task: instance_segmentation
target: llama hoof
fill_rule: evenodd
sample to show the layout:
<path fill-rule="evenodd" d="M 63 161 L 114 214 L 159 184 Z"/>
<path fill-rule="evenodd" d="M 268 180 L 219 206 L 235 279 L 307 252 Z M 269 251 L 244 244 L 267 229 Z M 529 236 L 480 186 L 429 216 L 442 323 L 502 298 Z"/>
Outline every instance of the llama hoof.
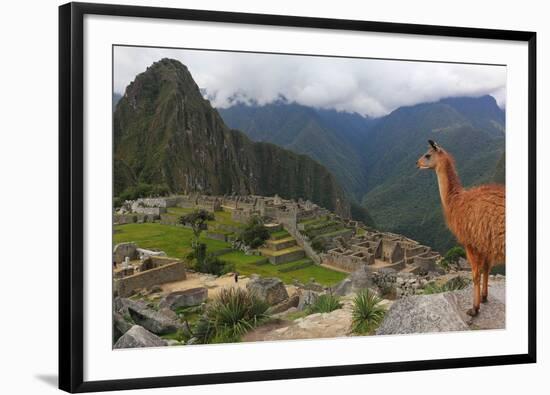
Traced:
<path fill-rule="evenodd" d="M 468 310 L 467 313 L 469 316 L 474 317 L 478 314 L 479 310 L 479 309 L 472 308 Z"/>
<path fill-rule="evenodd" d="M 488 301 L 488 300 L 487 296 L 482 296 L 481 301 L 481 303 L 487 303 Z"/>

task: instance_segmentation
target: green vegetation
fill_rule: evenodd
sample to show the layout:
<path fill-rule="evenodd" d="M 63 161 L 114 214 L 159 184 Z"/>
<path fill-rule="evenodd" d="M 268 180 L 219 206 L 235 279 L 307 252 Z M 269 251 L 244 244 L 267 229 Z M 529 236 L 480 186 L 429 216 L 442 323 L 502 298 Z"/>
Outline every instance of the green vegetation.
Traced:
<path fill-rule="evenodd" d="M 464 249 L 460 246 L 455 246 L 448 250 L 441 262 L 441 266 L 445 268 L 449 268 L 450 265 L 457 265 L 460 258 L 466 258 L 466 254 Z"/>
<path fill-rule="evenodd" d="M 380 305 L 381 299 L 372 291 L 366 288 L 357 295 L 354 300 L 354 305 L 352 315 L 352 331 L 357 334 L 371 334 L 380 324 L 385 314 L 385 309 Z"/>
<path fill-rule="evenodd" d="M 303 260 L 276 265 L 270 263 L 258 264 L 258 262 L 265 262 L 265 257 L 257 256 L 247 256 L 240 252 L 232 252 L 219 257 L 227 262 L 231 262 L 235 264 L 235 270 L 242 275 L 246 275 L 257 274 L 263 277 L 277 277 L 287 284 L 292 284 L 294 279 L 306 284 L 312 278 L 324 286 L 332 286 L 343 280 L 346 276 L 346 274 L 323 267 L 315 264 L 291 271 L 286 271 L 288 268 L 297 266 Z"/>
<path fill-rule="evenodd" d="M 286 238 L 291 235 L 284 229 L 279 231 L 273 232 L 270 235 L 270 237 L 275 240 L 279 240 L 285 238 Z"/>
<path fill-rule="evenodd" d="M 234 264 L 226 262 L 207 252 L 207 244 L 200 241 L 201 232 L 207 228 L 206 222 L 215 220 L 214 214 L 206 210 L 202 209 L 200 210 L 196 210 L 180 217 L 178 222 L 183 225 L 191 226 L 193 232 L 194 238 L 192 241 L 192 247 L 193 251 L 186 257 L 193 262 L 193 267 L 197 272 L 208 273 L 216 275 L 221 275 L 230 272 L 234 270 Z"/>
<path fill-rule="evenodd" d="M 327 250 L 327 244 L 326 239 L 320 237 L 316 237 L 311 243 L 311 245 L 314 250 L 319 253 L 328 251 Z"/>
<path fill-rule="evenodd" d="M 132 241 L 137 243 L 140 247 L 150 249 L 158 249 L 166 252 L 168 256 L 184 259 L 192 250 L 192 242 L 194 238 L 192 230 L 186 227 L 166 225 L 155 223 L 144 223 L 142 224 L 134 223 L 132 224 L 116 225 L 113 237 L 115 244 L 119 243 Z M 216 240 L 209 239 L 202 235 L 200 237 L 200 242 L 206 244 L 209 252 L 214 252 L 227 249 L 231 247 L 229 243 Z"/>
<path fill-rule="evenodd" d="M 196 243 L 195 242 L 193 252 L 186 257 L 194 264 L 192 266 L 195 271 L 217 275 L 225 274 L 234 271 L 235 267 L 234 263 L 227 262 L 211 254 L 208 254 L 206 248 L 206 244 L 202 243 Z"/>
<path fill-rule="evenodd" d="M 306 258 L 296 261 L 290 262 L 291 266 L 287 266 L 283 268 L 279 268 L 278 271 L 280 273 L 286 273 L 303 269 L 314 265 L 314 263 L 311 259 L 307 258 Z"/>
<path fill-rule="evenodd" d="M 434 281 L 429 283 L 424 287 L 423 292 L 425 294 L 432 294 L 453 291 L 459 290 L 465 288 L 470 282 L 469 280 L 461 276 L 456 276 L 449 280 L 443 284 L 439 284 Z"/>
<path fill-rule="evenodd" d="M 263 106 L 253 106 L 237 104 L 226 109 L 217 109 L 225 121 L 230 127 L 243 131 L 254 141 L 266 141 L 291 150 L 297 153 L 307 155 L 328 168 L 336 177 L 340 184 L 346 191 L 351 201 L 360 200 L 366 188 L 365 171 L 362 165 L 363 157 L 361 136 L 366 136 L 371 120 L 360 115 L 312 108 L 294 103 L 273 103 Z M 352 210 L 353 218 L 364 221 L 369 218 L 364 208 L 357 205 Z"/>
<path fill-rule="evenodd" d="M 141 197 L 152 197 L 165 196 L 169 194 L 169 188 L 165 185 L 156 185 L 144 183 L 138 183 L 137 185 L 128 187 L 117 196 L 114 200 L 114 207 L 119 207 L 123 204 L 125 200 L 134 200 Z"/>
<path fill-rule="evenodd" d="M 342 306 L 339 300 L 339 298 L 332 294 L 321 294 L 315 301 L 308 309 L 310 313 L 328 313 L 341 308 Z"/>
<path fill-rule="evenodd" d="M 239 234 L 238 239 L 245 243 L 248 246 L 252 248 L 257 248 L 264 244 L 264 243 L 270 236 L 268 229 L 264 225 L 260 218 L 255 216 L 251 218 L 245 229 Z"/>
<path fill-rule="evenodd" d="M 142 248 L 158 249 L 166 252 L 168 256 L 177 257 L 183 259 L 192 251 L 191 247 L 194 236 L 192 230 L 185 227 L 166 225 L 155 223 L 136 224 L 115 225 L 114 243 L 134 241 Z M 291 284 L 294 279 L 304 283 L 313 278 L 318 282 L 326 286 L 331 286 L 343 280 L 346 274 L 316 265 L 308 266 L 301 269 L 287 272 L 281 271 L 298 264 L 303 261 L 298 261 L 277 265 L 269 263 L 260 266 L 257 262 L 266 262 L 265 256 L 247 255 L 240 251 L 233 251 L 217 257 L 223 261 L 234 264 L 234 269 L 243 275 L 250 275 L 255 273 L 261 276 L 270 277 L 278 277 L 287 284 Z M 206 245 L 210 253 L 231 248 L 230 243 L 209 239 L 201 234 L 200 241 Z"/>
<path fill-rule="evenodd" d="M 210 343 L 221 343 L 238 342 L 244 334 L 266 320 L 269 316 L 265 313 L 269 307 L 267 303 L 258 298 L 253 294 L 243 289 L 242 288 L 223 288 L 217 296 L 208 307 L 204 314 L 192 330 L 194 336 L 198 338 L 199 342 L 203 344 Z"/>
<path fill-rule="evenodd" d="M 506 275 L 506 268 L 505 264 L 501 264 L 495 266 L 491 269 L 490 274 L 495 275 L 499 274 L 502 275 Z"/>
<path fill-rule="evenodd" d="M 202 231 L 206 229 L 206 225 L 208 221 L 214 221 L 215 219 L 214 214 L 204 209 L 200 209 L 184 215 L 180 217 L 178 222 L 182 225 L 190 225 L 197 242 L 198 243 Z"/>

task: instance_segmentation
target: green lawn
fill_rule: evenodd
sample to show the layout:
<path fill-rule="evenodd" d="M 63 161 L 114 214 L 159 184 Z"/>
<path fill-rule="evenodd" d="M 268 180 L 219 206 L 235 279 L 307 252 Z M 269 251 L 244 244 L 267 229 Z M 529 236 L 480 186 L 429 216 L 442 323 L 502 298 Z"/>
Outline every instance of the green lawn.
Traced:
<path fill-rule="evenodd" d="M 313 265 L 305 268 L 289 272 L 280 272 L 279 270 L 297 265 L 297 261 L 276 265 L 269 263 L 256 265 L 256 262 L 261 261 L 266 258 L 259 256 L 248 256 L 238 252 L 234 252 L 220 256 L 220 258 L 226 261 L 234 263 L 236 269 L 240 274 L 245 275 L 257 274 L 264 277 L 277 277 L 287 284 L 291 284 L 294 279 L 304 283 L 308 282 L 312 278 L 324 285 L 330 286 L 342 281 L 346 276 L 346 274 L 328 269 L 317 265 Z"/>
<path fill-rule="evenodd" d="M 114 243 L 134 241 L 140 247 L 144 248 L 159 249 L 166 252 L 167 256 L 183 258 L 191 251 L 191 243 L 193 236 L 191 229 L 179 226 L 165 225 L 157 223 L 135 223 L 115 226 Z M 277 265 L 268 264 L 259 265 L 255 263 L 261 261 L 266 257 L 256 256 L 249 256 L 239 251 L 234 251 L 220 256 L 223 260 L 234 263 L 237 271 L 244 275 L 256 274 L 268 277 L 277 277 L 289 285 L 295 279 L 301 282 L 307 282 L 312 278 L 323 285 L 334 285 L 345 278 L 346 274 L 315 265 L 286 273 L 282 273 L 278 270 L 293 266 L 298 262 L 293 262 Z M 204 236 L 206 232 L 202 232 L 201 241 L 207 244 L 208 251 L 212 252 L 230 247 L 230 243 L 209 239 Z"/>
<path fill-rule="evenodd" d="M 157 223 L 144 223 L 142 224 L 135 223 L 115 226 L 114 243 L 134 241 L 140 248 L 153 248 L 162 250 L 169 256 L 178 258 L 182 258 L 188 254 L 191 250 L 191 242 L 194 236 L 191 229 L 179 226 L 165 225 Z M 206 243 L 208 251 L 212 252 L 230 247 L 230 243 L 220 241 L 211 239 L 205 237 L 205 231 L 201 236 L 201 241 Z"/>
<path fill-rule="evenodd" d="M 270 235 L 271 239 L 276 240 L 286 238 L 290 235 L 285 229 L 279 231 L 273 232 Z"/>

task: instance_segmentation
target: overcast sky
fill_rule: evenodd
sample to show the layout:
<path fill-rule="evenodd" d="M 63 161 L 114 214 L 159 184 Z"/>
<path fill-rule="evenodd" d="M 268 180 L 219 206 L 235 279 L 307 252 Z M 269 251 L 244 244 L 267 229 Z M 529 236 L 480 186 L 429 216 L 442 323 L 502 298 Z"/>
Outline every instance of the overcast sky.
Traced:
<path fill-rule="evenodd" d="M 506 93 L 506 68 L 502 66 L 491 66 L 360 59 L 332 58 L 308 56 L 262 54 L 191 50 L 141 48 L 137 47 L 115 47 L 114 58 L 114 91 L 123 94 L 126 86 L 152 63 L 165 57 L 177 59 L 187 66 L 200 88 L 205 89 L 214 107 L 229 107 L 231 97 L 240 97 L 242 101 L 253 100 L 260 104 L 265 104 L 278 99 L 281 95 L 292 101 L 305 105 L 358 113 L 375 117 L 384 115 L 401 106 L 433 101 L 452 96 L 479 96 L 487 94 L 493 95 L 501 107 L 505 107 Z"/>

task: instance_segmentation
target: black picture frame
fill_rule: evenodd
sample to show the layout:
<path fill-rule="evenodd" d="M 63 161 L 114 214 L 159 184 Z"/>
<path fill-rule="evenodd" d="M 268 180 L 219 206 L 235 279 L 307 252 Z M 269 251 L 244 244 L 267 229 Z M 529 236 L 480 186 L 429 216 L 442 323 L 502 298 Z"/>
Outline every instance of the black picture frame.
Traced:
<path fill-rule="evenodd" d="M 288 16 L 118 5 L 82 3 L 69 3 L 59 7 L 59 388 L 69 392 L 82 392 L 116 390 L 273 380 L 394 372 L 532 363 L 536 362 L 536 32 L 452 27 Z M 528 43 L 528 223 L 529 238 L 528 267 L 528 353 L 522 354 L 352 365 L 189 375 L 97 381 L 83 381 L 83 294 L 84 276 L 83 269 L 84 199 L 83 192 L 84 176 L 83 159 L 84 147 L 83 124 L 83 56 L 84 46 L 83 19 L 86 14 L 248 24 L 373 32 L 519 41 Z"/>

